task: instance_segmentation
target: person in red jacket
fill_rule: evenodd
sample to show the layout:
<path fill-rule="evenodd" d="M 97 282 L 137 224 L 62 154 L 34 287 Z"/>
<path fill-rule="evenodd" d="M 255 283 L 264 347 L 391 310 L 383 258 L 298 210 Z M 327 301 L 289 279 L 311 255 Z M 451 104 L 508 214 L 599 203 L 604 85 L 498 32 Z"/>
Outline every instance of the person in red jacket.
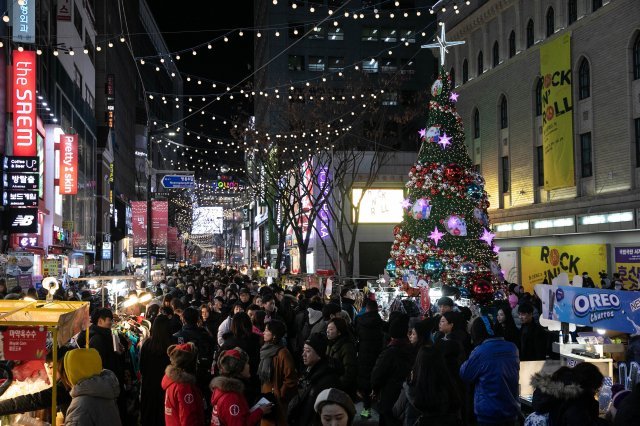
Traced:
<path fill-rule="evenodd" d="M 197 350 L 192 342 L 168 346 L 167 353 L 170 359 L 170 364 L 166 369 L 161 385 L 165 392 L 165 399 L 164 406 L 166 426 L 197 426 L 204 425 L 204 403 L 202 394 L 197 385 L 195 373 L 196 367 Z"/>
<path fill-rule="evenodd" d="M 212 392 L 211 403 L 213 408 L 211 426 L 254 426 L 260 421 L 263 415 L 271 412 L 272 408 L 271 404 L 260 405 L 250 411 L 248 403 L 244 395 L 244 385 L 241 379 L 250 379 L 250 372 L 247 353 L 239 347 L 221 352 L 218 361 L 218 367 L 221 375 L 212 380 L 210 386 Z"/>

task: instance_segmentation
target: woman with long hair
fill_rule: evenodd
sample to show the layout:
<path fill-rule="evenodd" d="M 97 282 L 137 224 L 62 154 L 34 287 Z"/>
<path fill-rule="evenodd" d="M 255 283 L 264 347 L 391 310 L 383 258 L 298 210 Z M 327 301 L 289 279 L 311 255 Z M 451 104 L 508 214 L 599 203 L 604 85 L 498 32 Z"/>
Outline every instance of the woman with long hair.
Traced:
<path fill-rule="evenodd" d="M 409 380 L 403 385 L 403 389 L 393 408 L 394 416 L 402 420 L 403 426 L 428 425 L 456 426 L 461 424 L 460 410 L 461 402 L 457 389 L 452 380 L 452 375 L 457 373 L 448 370 L 441 353 L 437 348 L 430 346 L 423 346 L 418 352 Z"/>
<path fill-rule="evenodd" d="M 264 343 L 260 352 L 260 361 L 258 372 L 261 384 L 261 391 L 275 406 L 272 415 L 262 419 L 261 426 L 286 425 L 287 408 L 288 404 L 295 394 L 297 386 L 297 376 L 294 359 L 289 351 L 284 345 L 283 340 L 286 334 L 286 327 L 284 322 L 275 319 L 267 323 L 264 332 Z"/>
<path fill-rule="evenodd" d="M 233 317 L 231 321 L 230 332 L 224 336 L 224 342 L 220 349 L 225 350 L 239 347 L 245 351 L 249 358 L 249 362 L 251 381 L 246 385 L 247 398 L 252 405 L 253 403 L 252 398 L 258 395 L 260 383 L 257 377 L 257 372 L 260 359 L 260 337 L 251 330 L 253 326 L 247 313 L 243 312 L 237 312 Z"/>
<path fill-rule="evenodd" d="M 520 333 L 515 323 L 515 321 L 508 306 L 504 305 L 499 307 L 496 317 L 496 321 L 493 327 L 496 336 L 501 336 L 507 341 L 514 343 L 519 349 L 520 339 Z"/>
<path fill-rule="evenodd" d="M 165 368 L 169 365 L 170 361 L 167 351 L 168 347 L 172 344 L 171 321 L 166 315 L 159 315 L 153 322 L 151 330 L 151 337 L 144 342 L 140 351 L 140 361 L 139 359 L 141 378 L 141 423 L 143 426 L 148 425 L 165 425 L 164 406 L 164 399 L 165 393 L 161 386 L 161 382 L 165 372 Z"/>

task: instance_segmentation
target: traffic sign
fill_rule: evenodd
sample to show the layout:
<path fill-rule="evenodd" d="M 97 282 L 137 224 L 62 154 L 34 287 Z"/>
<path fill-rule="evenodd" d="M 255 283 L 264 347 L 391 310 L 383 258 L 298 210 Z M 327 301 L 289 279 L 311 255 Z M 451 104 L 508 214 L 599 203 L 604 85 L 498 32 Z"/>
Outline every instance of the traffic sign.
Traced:
<path fill-rule="evenodd" d="M 190 189 L 195 188 L 195 180 L 194 175 L 165 175 L 162 179 L 162 187 L 169 189 Z"/>

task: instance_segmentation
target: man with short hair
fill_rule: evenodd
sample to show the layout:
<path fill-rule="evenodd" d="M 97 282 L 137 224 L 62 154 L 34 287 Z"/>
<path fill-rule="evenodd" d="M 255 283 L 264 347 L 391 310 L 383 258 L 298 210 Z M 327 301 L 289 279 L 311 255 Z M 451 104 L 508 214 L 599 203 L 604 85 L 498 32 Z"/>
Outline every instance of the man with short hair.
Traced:
<path fill-rule="evenodd" d="M 534 309 L 532 304 L 528 302 L 523 302 L 518 308 L 518 315 L 521 322 L 520 360 L 525 361 L 546 360 L 548 339 L 546 330 L 541 325 L 534 321 L 533 315 Z"/>
<path fill-rule="evenodd" d="M 99 308 L 94 310 L 91 316 L 91 325 L 89 329 L 89 347 L 97 350 L 102 360 L 103 367 L 112 371 L 120 378 L 121 369 L 118 361 L 118 357 L 114 349 L 111 329 L 113 320 L 113 314 L 111 310 L 107 308 Z M 82 348 L 86 347 L 86 332 L 82 330 L 77 340 L 78 346 Z"/>
<path fill-rule="evenodd" d="M 249 289 L 248 289 L 244 287 L 239 290 L 239 295 L 240 303 L 242 303 L 243 307 L 246 311 L 251 304 L 253 303 L 251 295 Z"/>
<path fill-rule="evenodd" d="M 336 368 L 332 365 L 326 356 L 326 352 L 328 343 L 326 336 L 319 333 L 310 335 L 303 345 L 302 359 L 306 369 L 298 384 L 297 393 L 289 403 L 287 420 L 289 425 L 293 426 L 302 425 L 308 425 L 313 423 L 315 413 L 313 407 L 319 393 L 325 389 L 339 387 L 340 383 Z"/>
<path fill-rule="evenodd" d="M 273 319 L 280 319 L 277 313 L 277 303 L 274 295 L 270 293 L 265 293 L 262 298 L 262 306 L 266 313 L 265 324 Z"/>

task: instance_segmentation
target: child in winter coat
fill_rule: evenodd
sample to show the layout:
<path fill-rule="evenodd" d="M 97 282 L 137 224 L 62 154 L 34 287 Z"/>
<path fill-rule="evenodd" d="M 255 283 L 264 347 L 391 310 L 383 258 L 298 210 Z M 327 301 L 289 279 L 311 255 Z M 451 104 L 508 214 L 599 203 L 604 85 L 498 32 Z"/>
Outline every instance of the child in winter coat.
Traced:
<path fill-rule="evenodd" d="M 121 422 L 116 401 L 120 391 L 118 380 L 111 370 L 103 369 L 101 358 L 97 350 L 93 349 L 75 349 L 66 353 L 63 362 L 63 368 L 61 372 L 61 378 L 66 387 L 70 389 L 72 400 L 67 410 L 64 423 L 68 426 L 101 425 L 120 426 Z"/>
<path fill-rule="evenodd" d="M 168 346 L 167 353 L 170 359 L 170 364 L 166 369 L 161 385 L 165 392 L 165 426 L 181 426 L 185 425 L 196 426 L 204 425 L 204 404 L 202 395 L 197 385 L 195 373 L 196 367 L 197 349 L 193 343 L 188 343 Z"/>
<path fill-rule="evenodd" d="M 264 414 L 270 413 L 272 409 L 272 404 L 262 405 L 251 411 L 244 395 L 244 383 L 240 380 L 250 378 L 248 355 L 241 349 L 236 347 L 222 352 L 218 360 L 218 367 L 221 375 L 213 379 L 210 385 L 212 393 L 211 402 L 213 409 L 211 426 L 252 426 L 259 422 Z"/>

